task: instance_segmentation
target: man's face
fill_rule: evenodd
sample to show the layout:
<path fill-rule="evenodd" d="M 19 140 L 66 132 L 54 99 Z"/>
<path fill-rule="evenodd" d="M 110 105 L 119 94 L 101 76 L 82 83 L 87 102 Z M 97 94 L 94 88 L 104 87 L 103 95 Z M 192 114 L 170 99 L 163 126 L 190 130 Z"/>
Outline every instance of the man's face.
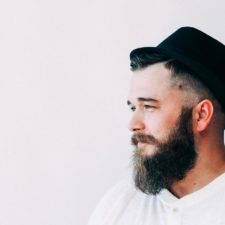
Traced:
<path fill-rule="evenodd" d="M 170 71 L 164 67 L 162 63 L 157 63 L 134 73 L 131 80 L 128 104 L 132 110 L 133 114 L 129 126 L 130 130 L 133 132 L 132 143 L 135 147 L 134 160 L 134 177 L 136 186 L 143 191 L 147 193 L 155 194 L 164 188 L 170 188 L 173 182 L 183 179 L 188 171 L 193 167 L 197 156 L 194 147 L 194 141 L 191 124 L 192 116 L 192 110 L 182 106 L 182 92 L 178 89 L 170 87 Z"/>

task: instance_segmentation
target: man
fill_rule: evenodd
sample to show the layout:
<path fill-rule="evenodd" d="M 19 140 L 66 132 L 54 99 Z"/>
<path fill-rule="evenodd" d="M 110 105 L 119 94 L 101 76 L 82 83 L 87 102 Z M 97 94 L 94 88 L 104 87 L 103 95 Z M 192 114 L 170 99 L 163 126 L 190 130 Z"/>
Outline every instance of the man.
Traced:
<path fill-rule="evenodd" d="M 128 100 L 128 104 L 133 113 L 129 126 L 132 133 L 132 143 L 134 147 L 134 185 L 125 182 L 118 185 L 110 191 L 101 202 L 91 219 L 89 225 L 204 225 L 220 225 L 225 224 L 225 160 L 224 137 L 225 116 L 224 112 L 225 106 L 225 46 L 206 34 L 192 27 L 184 27 L 179 29 L 167 38 L 156 47 L 146 47 L 133 50 L 130 55 L 132 75 Z"/>

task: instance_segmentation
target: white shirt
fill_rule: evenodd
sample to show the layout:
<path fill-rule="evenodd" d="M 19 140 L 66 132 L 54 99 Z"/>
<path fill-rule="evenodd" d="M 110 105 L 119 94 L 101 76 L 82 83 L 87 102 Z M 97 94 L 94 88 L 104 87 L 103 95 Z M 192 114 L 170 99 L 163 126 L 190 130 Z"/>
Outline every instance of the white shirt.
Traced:
<path fill-rule="evenodd" d="M 92 216 L 88 224 L 89 225 L 225 225 L 225 173 L 215 179 L 210 183 L 201 189 L 182 198 L 178 199 L 167 190 L 162 190 L 157 196 L 147 195 L 134 188 L 134 185 L 130 182 L 124 182 L 120 183 L 114 187 L 107 193 L 98 206 Z"/>

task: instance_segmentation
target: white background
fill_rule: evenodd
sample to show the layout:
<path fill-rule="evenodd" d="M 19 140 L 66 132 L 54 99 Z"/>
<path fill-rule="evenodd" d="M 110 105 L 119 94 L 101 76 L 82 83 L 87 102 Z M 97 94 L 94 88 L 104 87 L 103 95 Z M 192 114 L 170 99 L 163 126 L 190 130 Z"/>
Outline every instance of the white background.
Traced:
<path fill-rule="evenodd" d="M 210 34 L 225 44 L 225 30 L 224 26 L 225 16 L 225 1 L 181 0 L 79 0 L 1 0 L 0 5 L 0 225 L 81 225 L 86 224 L 96 204 L 108 188 L 124 177 L 130 175 L 132 149 L 129 143 L 130 136 L 127 126 L 130 115 L 126 105 L 128 87 L 130 75 L 129 68 L 129 52 L 134 48 L 144 46 L 153 46 L 181 26 L 194 26 Z"/>

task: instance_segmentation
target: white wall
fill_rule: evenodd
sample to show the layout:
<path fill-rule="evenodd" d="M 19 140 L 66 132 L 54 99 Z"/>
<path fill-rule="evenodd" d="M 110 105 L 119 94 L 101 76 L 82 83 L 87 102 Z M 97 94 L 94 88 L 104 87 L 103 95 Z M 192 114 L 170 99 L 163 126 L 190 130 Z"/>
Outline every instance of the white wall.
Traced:
<path fill-rule="evenodd" d="M 224 13 L 225 3 L 221 0 L 214 1 L 192 0 L 109 0 L 13 0 L 1 0 L 0 5 L 0 225 L 79 225 L 86 224 L 89 216 L 97 203 L 106 190 L 120 179 L 130 174 L 132 149 L 129 144 L 130 135 L 127 129 L 129 114 L 126 104 L 127 93 L 130 74 L 128 57 L 130 50 L 137 47 L 158 44 L 161 40 L 180 26 L 192 25 L 205 31 L 225 43 Z"/>

